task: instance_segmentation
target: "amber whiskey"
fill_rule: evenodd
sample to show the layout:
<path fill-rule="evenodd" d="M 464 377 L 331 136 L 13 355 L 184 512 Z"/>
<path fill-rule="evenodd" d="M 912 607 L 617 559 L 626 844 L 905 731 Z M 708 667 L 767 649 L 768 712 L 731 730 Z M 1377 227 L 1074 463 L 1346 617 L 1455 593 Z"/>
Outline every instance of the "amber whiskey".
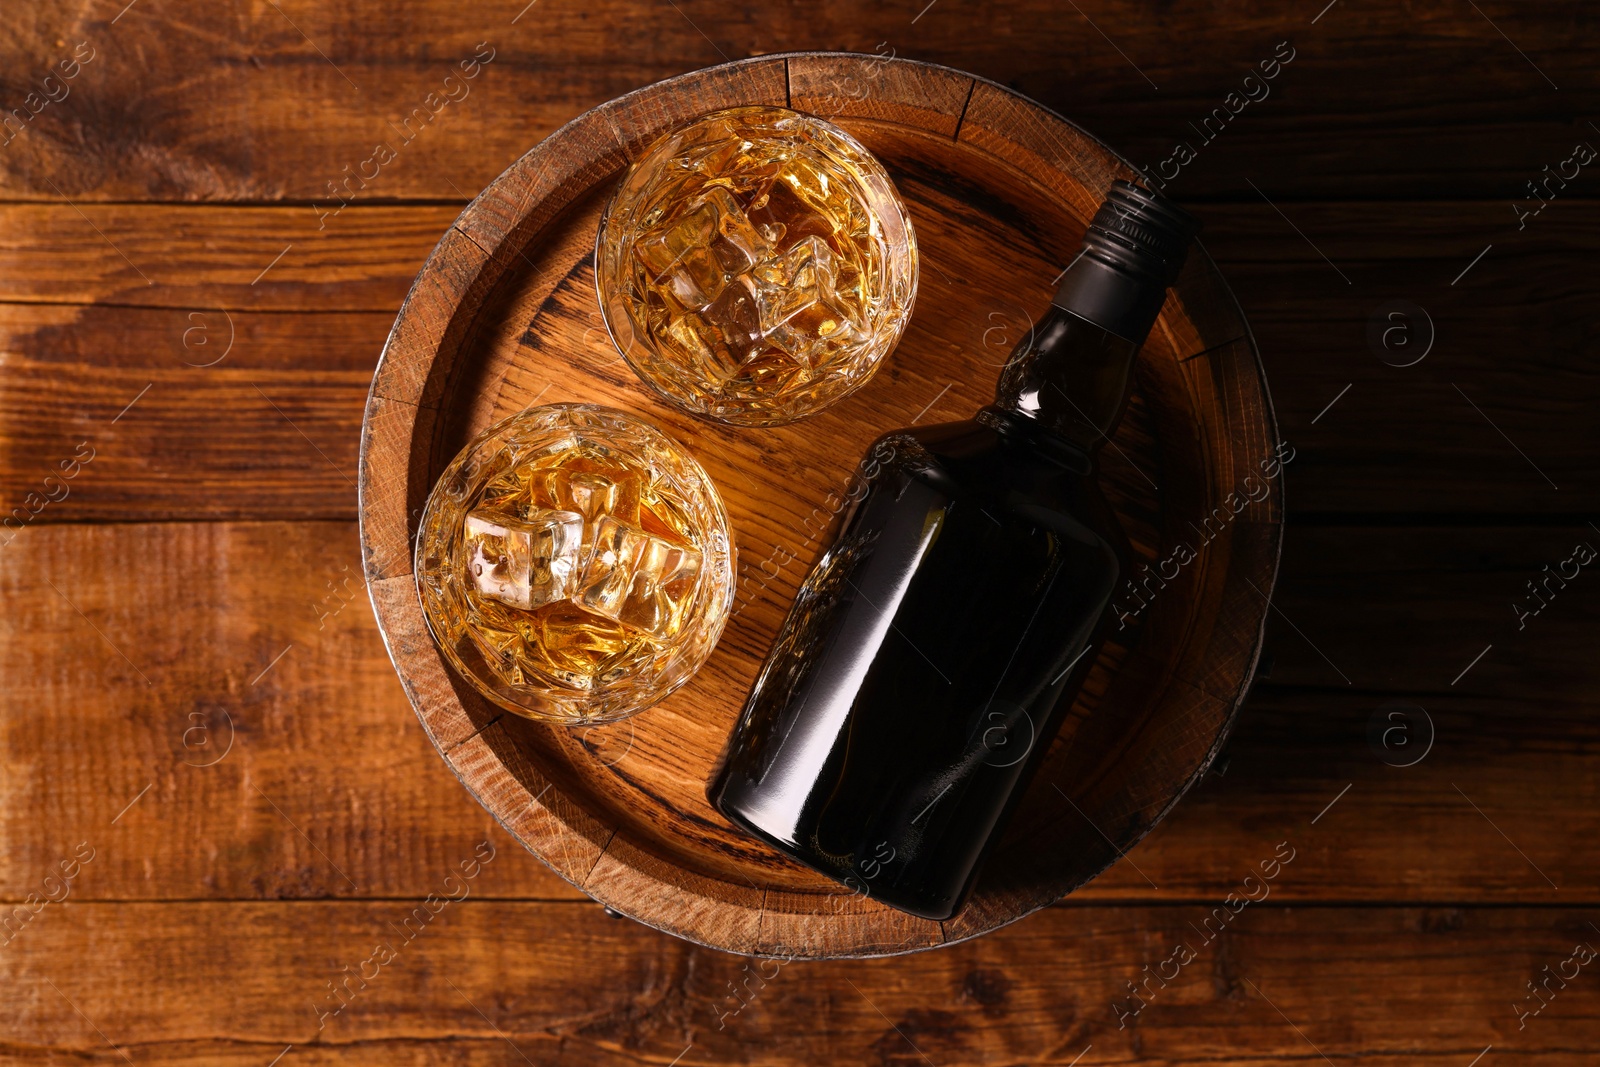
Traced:
<path fill-rule="evenodd" d="M 517 417 L 463 457 L 443 476 L 424 519 L 418 571 L 428 622 L 443 649 L 498 702 L 538 717 L 605 720 L 661 695 L 697 667 L 720 631 L 732 585 L 725 515 L 707 477 L 668 437 L 622 413 L 574 405 L 556 405 Z"/>
<path fill-rule="evenodd" d="M 546 681 L 585 690 L 628 673 L 676 635 L 698 584 L 701 559 L 684 509 L 643 469 L 606 449 L 576 442 L 542 455 L 489 481 L 476 507 L 464 519 L 468 611 L 453 622 L 486 648 L 511 684 Z"/>
<path fill-rule="evenodd" d="M 697 413 L 750 426 L 789 421 L 833 401 L 866 381 L 905 327 L 915 290 L 916 248 L 909 218 L 880 163 L 846 132 L 819 119 L 775 107 L 743 107 L 713 113 L 662 140 L 630 171 L 601 224 L 597 282 L 607 321 L 624 355 L 648 383 Z"/>
<path fill-rule="evenodd" d="M 951 917 L 970 891 L 982 861 L 1082 683 L 1125 563 L 1125 540 L 1097 485 L 1095 456 L 1122 416 L 1137 354 L 1184 259 L 1197 224 L 1168 200 L 1119 181 L 1097 215 L 1049 310 L 1004 365 L 993 404 L 966 421 L 897 431 L 879 438 L 868 458 L 868 488 L 806 580 L 747 700 L 710 790 L 711 800 L 728 818 L 797 859 L 875 899 L 931 920 Z"/>

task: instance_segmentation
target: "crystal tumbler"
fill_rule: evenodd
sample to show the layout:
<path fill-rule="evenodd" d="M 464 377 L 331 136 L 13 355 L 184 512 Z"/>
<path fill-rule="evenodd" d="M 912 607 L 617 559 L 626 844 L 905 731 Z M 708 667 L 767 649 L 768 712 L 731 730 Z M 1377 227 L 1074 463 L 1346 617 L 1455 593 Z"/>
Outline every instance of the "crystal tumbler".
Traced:
<path fill-rule="evenodd" d="M 558 404 L 528 409 L 492 427 L 463 449 L 438 480 L 428 500 L 416 549 L 415 575 L 428 626 L 450 664 L 493 703 L 527 717 L 571 725 L 591 725 L 627 717 L 662 699 L 689 679 L 708 657 L 726 623 L 734 592 L 732 543 L 724 505 L 708 476 L 684 448 L 651 424 L 621 411 L 587 405 Z"/>
<path fill-rule="evenodd" d="M 918 250 L 908 212 L 880 162 L 846 131 L 815 117 L 777 107 L 745 106 L 711 113 L 659 140 L 630 168 L 605 212 L 597 240 L 597 288 L 603 316 L 616 346 L 642 379 L 669 400 L 700 416 L 742 426 L 778 425 L 812 414 L 864 385 L 895 346 L 910 318 L 917 286 Z"/>

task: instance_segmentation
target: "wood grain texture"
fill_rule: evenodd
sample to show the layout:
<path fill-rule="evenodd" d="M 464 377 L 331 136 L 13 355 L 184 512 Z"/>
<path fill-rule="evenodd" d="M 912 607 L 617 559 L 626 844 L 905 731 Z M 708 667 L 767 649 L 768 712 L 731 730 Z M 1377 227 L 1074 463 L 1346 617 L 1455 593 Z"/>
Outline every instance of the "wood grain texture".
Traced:
<path fill-rule="evenodd" d="M 7 1013 L 16 1031 L 39 1036 L 5 1050 L 13 1064 L 42 1064 L 68 1057 L 122 1062 L 107 1045 L 126 1045 L 135 1062 L 263 1064 L 276 1055 L 318 1063 L 536 1063 L 541 1065 L 758 1063 L 784 1067 L 831 1063 L 974 1065 L 999 1062 L 1066 1067 L 1090 1048 L 1094 1063 L 1265 1064 L 1321 1062 L 1460 1067 L 1488 1047 L 1517 1063 L 1575 1065 L 1600 1037 L 1600 1013 L 1579 975 L 1520 1030 L 1514 1006 L 1530 996 L 1523 984 L 1596 940 L 1585 911 L 1434 908 L 1279 908 L 1268 899 L 1220 922 L 1211 907 L 1058 907 L 979 941 L 895 961 L 758 961 L 703 949 L 606 916 L 593 905 L 496 903 L 467 896 L 419 924 L 414 900 L 280 904 L 76 904 L 47 910 L 22 932 L 35 965 L 24 973 L 20 953 L 0 952 L 0 977 L 24 990 Z M 460 893 L 491 885 L 501 876 L 499 852 Z M 1181 945 L 1194 953 L 1185 967 L 1167 964 L 1165 983 L 1153 976 Z M 1273 853 L 1230 858 L 1242 879 Z M 1329 998 L 1328 988 L 1371 989 L 1373 996 Z M 1147 982 L 1142 1009 L 1129 995 L 1134 982 Z M 392 950 L 389 963 L 373 965 L 375 945 Z M 100 965 L 76 970 L 65 962 L 92 956 Z M 439 885 L 456 864 L 453 855 L 435 871 Z M 1298 856 L 1275 880 L 1293 880 Z M 218 947 L 195 955 L 191 941 Z"/>
<path fill-rule="evenodd" d="M 1299 523 L 1343 514 L 1429 516 L 1531 515 L 1562 522 L 1600 487 L 1600 428 L 1587 414 L 1600 400 L 1600 337 L 1582 315 L 1600 296 L 1596 273 L 1572 267 L 1600 240 L 1600 205 L 1577 200 L 1552 203 L 1549 214 L 1492 248 L 1453 288 L 1449 283 L 1496 237 L 1502 203 L 1298 203 L 1284 206 L 1317 247 L 1305 243 L 1269 205 L 1194 205 L 1206 224 L 1205 241 L 1247 314 L 1295 461 L 1286 470 L 1287 506 Z M 0 503 L 15 508 L 48 468 L 109 422 L 148 383 L 154 387 L 114 428 L 122 445 L 97 457 L 115 477 L 82 479 L 35 520 L 355 517 L 356 495 L 318 450 L 352 479 L 371 372 L 409 280 L 449 221 L 449 208 L 379 209 L 415 242 L 380 273 L 393 280 L 385 297 L 341 280 L 332 262 L 257 310 L 222 282 L 180 287 L 193 304 L 155 307 L 28 304 L 54 268 L 57 231 L 24 225 L 5 235 L 29 270 L 0 271 L 0 350 L 7 360 L 0 393 Z M 941 302 L 952 341 L 1000 360 L 1048 299 L 1041 290 L 1024 297 L 982 278 L 956 278 L 948 263 L 932 259 L 922 283 Z M 293 218 L 293 209 L 141 208 L 122 207 L 127 233 L 152 248 L 170 228 L 202 234 L 219 257 L 244 262 Z M 1437 340 L 1427 359 L 1404 369 L 1385 364 L 1367 344 L 1368 322 L 1377 310 L 1396 298 L 1410 299 L 1430 314 Z M 553 295 L 585 322 L 572 341 L 605 353 L 604 328 L 570 272 L 586 254 L 580 226 L 563 238 L 562 268 L 524 291 L 526 314 Z M 92 276 L 127 266 L 81 219 L 66 258 Z M 395 382 L 384 389 L 421 401 L 420 384 Z M 252 389 L 252 382 L 278 404 L 315 448 Z M 1325 251 L 1355 283 L 1347 287 L 1316 250 Z M 942 381 L 903 412 L 908 419 L 947 382 Z M 535 392 L 549 382 L 528 373 L 525 381 Z M 955 417 L 944 403 L 927 418 Z M 625 363 L 604 371 L 625 382 Z M 303 314 L 296 306 L 347 309 Z"/>
<path fill-rule="evenodd" d="M 1304 196 L 1505 196 L 1589 132 L 1572 120 L 1600 110 L 1600 81 L 1577 44 L 1597 38 L 1593 11 L 1570 1 L 1543 6 L 1537 12 L 1506 3 L 1349 8 L 1319 14 L 1236 1 L 1220 7 L 1178 3 L 1155 16 L 1134 0 L 1066 8 L 873 7 L 837 0 L 754 8 L 719 0 L 679 11 L 613 1 L 530 9 L 508 0 L 463 12 L 457 5 L 417 2 L 389 12 L 380 30 L 358 10 L 331 10 L 303 1 L 174 11 L 141 3 L 124 16 L 113 10 L 42 7 L 17 23 L 0 53 L 7 109 L 22 107 L 50 66 L 89 40 L 98 53 L 0 154 L 0 193 L 20 200 L 293 200 L 336 204 L 328 189 L 371 159 L 377 143 L 396 156 L 353 194 L 361 198 L 465 198 L 573 116 L 635 88 L 709 63 L 795 49 L 840 49 L 942 63 L 1003 83 L 1072 117 L 1145 166 L 1187 141 L 1200 151 L 1176 184 L 1182 195 L 1253 195 L 1244 176 L 1267 186 L 1291 181 Z M 1294 59 L 1209 144 L 1193 127 L 1287 43 Z M 474 78 L 462 79 L 458 64 L 494 50 Z"/>
<path fill-rule="evenodd" d="M 201 311 L 210 309 L 293 310 L 394 310 L 403 298 L 423 260 L 460 209 L 452 207 L 352 207 L 322 230 L 315 213 L 306 208 L 196 208 L 143 204 L 0 204 L 0 300 L 32 303 L 123 304 Z"/>
<path fill-rule="evenodd" d="M 98 55 L 0 154 L 0 511 L 23 505 L 82 440 L 103 448 L 0 554 L 0 901 L 19 905 L 80 839 L 99 848 L 65 904 L 49 906 L 1 949 L 0 1063 L 102 1063 L 147 1063 L 656 1064 L 1315 1064 L 1588 1067 L 1599 1045 L 1589 967 L 1521 1030 L 1513 1006 L 1595 923 L 1595 600 L 1580 575 L 1520 631 L 1510 606 L 1595 520 L 1596 192 L 1590 167 L 1520 231 L 1512 205 L 1580 139 L 1597 145 L 1596 12 L 1581 3 L 1263 4 L 1013 3 L 736 5 L 723 0 L 462 5 L 114 4 L 13 6 L 0 39 L 0 110 L 14 109 L 82 38 Z M 811 47 L 841 48 L 948 64 L 1029 94 L 1147 167 L 1185 140 L 1200 149 L 1170 190 L 1208 224 L 1203 239 L 1245 307 L 1295 459 L 1286 472 L 1289 539 L 1265 646 L 1270 661 L 1213 771 L 1154 832 L 1065 906 L 941 952 L 870 962 L 771 966 L 698 949 L 603 914 L 491 824 L 417 730 L 363 601 L 316 628 L 330 588 L 361 568 L 353 524 L 358 504 L 352 489 L 248 385 L 256 382 L 352 478 L 369 375 L 414 274 L 464 205 L 530 147 L 588 109 L 656 80 L 733 57 Z M 322 1031 L 309 999 L 412 911 L 483 838 L 500 849 L 484 876 Z M 1110 1007 L 1286 837 L 1300 849 L 1275 885 L 1122 1031 Z M 1386 367 L 1366 345 L 1368 318 L 1396 297 L 1426 308 L 1440 340 L 1417 367 Z M 1040 306 L 975 279 L 959 342 L 999 358 Z M 1397 699 L 1427 708 L 1436 744 L 1417 767 L 1386 766 L 1367 736 L 1375 712 Z M 509 822 L 525 837 L 558 832 L 569 853 L 547 853 L 573 882 L 592 871 L 609 828 L 527 811 Z M 1212 144 L 1191 129 L 1286 39 L 1298 55 Z M 498 50 L 479 78 L 403 146 L 398 124 L 483 40 Z M 212 369 L 182 341 L 200 311 L 214 343 L 222 309 L 248 341 Z M 383 140 L 399 154 L 335 216 L 328 191 Z M 790 65 L 818 108 L 858 106 L 857 84 Z M 245 720 L 236 748 L 215 768 L 184 766 L 220 737 L 219 709 Z M 497 722 L 455 744 L 457 762 L 509 751 Z M 955 95 L 926 80 L 923 108 L 947 130 Z M 522 209 L 521 196 L 478 206 L 494 236 Z M 582 277 L 525 293 L 580 309 Z M 910 379 L 907 418 L 947 383 Z M 594 737 L 594 759 L 618 760 L 625 733 Z M 531 357 L 507 371 L 537 391 Z M 149 688 L 93 627 L 150 675 Z M 195 571 L 215 558 L 227 588 Z M 267 807 L 256 782 L 308 836 Z M 154 787 L 111 824 L 144 781 Z"/>
<path fill-rule="evenodd" d="M 956 138 L 975 85 L 974 78 L 962 72 L 901 59 L 881 52 L 866 60 L 821 54 L 797 55 L 787 60 L 789 107 L 828 118 L 875 119 L 908 124 Z"/>
<path fill-rule="evenodd" d="M 282 518 L 348 518 L 354 504 L 357 469 L 353 413 L 370 384 L 371 371 L 389 326 L 388 315 L 357 313 L 322 315 L 248 311 L 0 304 L 0 348 L 5 354 L 5 373 L 0 384 L 0 498 L 10 519 L 31 523 L 90 518 L 271 516 Z M 92 457 L 73 478 L 43 481 L 77 453 Z"/>
<path fill-rule="evenodd" d="M 1275 480 L 1247 507 L 1240 478 L 1266 470 L 1277 436 L 1243 318 L 1202 255 L 1189 283 L 1178 285 L 1140 362 L 1139 399 L 1105 462 L 1111 501 L 1146 562 L 1185 538 L 1180 517 L 1215 523 L 1159 605 L 1108 648 L 1046 768 L 1069 783 L 1086 822 L 1062 821 L 1056 794 L 1034 789 L 1015 818 L 1017 849 L 1000 848 L 972 906 L 950 924 L 912 922 L 869 900 L 844 909 L 834 886 L 733 829 L 707 805 L 702 789 L 799 576 L 820 548 L 855 459 L 884 428 L 917 421 L 937 400 L 962 413 L 985 403 L 997 361 L 951 337 L 942 318 L 918 317 L 888 370 L 866 389 L 806 424 L 754 435 L 698 422 L 668 408 L 623 370 L 598 326 L 590 252 L 600 207 L 623 163 L 688 115 L 744 102 L 775 102 L 794 63 L 859 95 L 837 116 L 888 164 L 918 223 L 927 279 L 919 296 L 959 322 L 972 320 L 972 277 L 1020 294 L 1046 293 L 1063 250 L 1074 246 L 1114 175 L 1130 173 L 1081 132 L 1020 98 L 967 79 L 971 101 L 951 126 L 947 108 L 961 89 L 951 72 L 839 55 L 764 59 L 706 70 L 627 96 L 568 126 L 525 157 L 472 205 L 432 255 L 401 312 L 376 373 L 362 453 L 363 542 L 380 626 L 424 725 L 466 785 L 509 827 L 559 799 L 587 816 L 570 825 L 580 855 L 599 844 L 599 857 L 575 885 L 627 915 L 718 948 L 806 956 L 868 955 L 935 946 L 1002 926 L 1087 881 L 1150 828 L 1213 757 L 1254 667 L 1283 515 Z M 728 502 L 742 563 L 732 625 L 694 684 L 635 722 L 627 771 L 600 762 L 567 732 L 492 714 L 444 666 L 405 587 L 416 504 L 460 445 L 492 422 L 542 399 L 599 403 L 646 414 L 700 456 Z M 905 413 L 907 386 L 933 399 Z M 481 737 L 464 763 L 452 758 L 456 744 Z M 545 832 L 523 842 L 541 854 L 552 842 Z M 572 822 L 551 810 L 551 828 Z"/>
<path fill-rule="evenodd" d="M 351 522 L 30 526 L 0 552 L 0 674 L 14 681 L 1 708 L 0 900 L 20 902 L 76 843 L 112 826 L 125 847 L 95 859 L 74 900 L 243 900 L 423 896 L 436 863 L 476 832 L 503 846 L 499 878 L 483 894 L 522 899 L 577 899 L 614 828 L 547 792 L 538 808 L 483 795 L 567 880 L 558 879 L 499 830 L 430 751 L 389 663 L 360 583 L 357 532 Z M 1600 906 L 1600 858 L 1571 843 L 1600 833 L 1600 736 L 1594 714 L 1600 667 L 1587 655 L 1600 604 L 1578 581 L 1518 632 L 1508 599 L 1544 562 L 1565 557 L 1587 528 L 1412 529 L 1343 526 L 1291 531 L 1278 609 L 1355 679 L 1349 687 L 1278 614 L 1267 625 L 1272 677 L 1258 683 L 1219 765 L 1142 843 L 1071 899 L 1177 902 L 1223 898 L 1243 875 L 1216 857 L 1247 857 L 1308 825 L 1348 785 L 1273 900 Z M 462 735 L 434 737 L 466 779 L 479 762 L 521 758 L 520 722 L 485 707 Z M 1367 731 L 1393 701 L 1421 706 L 1431 718 L 1435 743 L 1414 768 L 1388 766 Z M 625 782 L 645 753 L 635 751 L 634 724 L 574 732 L 572 741 Z M 762 945 L 796 944 L 802 931 L 785 927 L 785 900 L 771 894 L 762 917 Z M 542 792 L 549 781 L 530 763 L 501 788 Z M 377 584 L 373 594 L 412 599 L 407 577 Z M 1491 640 L 1496 647 L 1453 687 L 1448 683 Z M 108 821 L 148 783 L 153 787 L 114 826 Z M 1432 626 L 1417 625 L 1415 603 L 1428 603 Z"/>
<path fill-rule="evenodd" d="M 1558 626 L 1593 627 L 1600 604 L 1584 581 L 1585 570 L 1563 588 L 1558 570 L 1573 571 L 1574 550 L 1582 543 L 1600 550 L 1600 533 L 1582 520 L 1563 526 L 1403 527 L 1382 529 L 1342 527 L 1288 532 L 1289 547 L 1304 552 L 1293 561 L 1294 584 L 1281 603 L 1273 680 L 1423 696 L 1461 690 L 1515 700 L 1535 692 L 1559 701 L 1586 700 L 1596 694 L 1588 656 L 1554 636 Z M 1494 646 L 1464 677 L 1462 673 L 1490 644 Z"/>
<path fill-rule="evenodd" d="M 420 872 L 441 866 L 465 836 L 490 832 L 493 824 L 430 755 L 379 642 L 361 576 L 356 532 L 350 523 L 300 523 L 263 525 L 28 526 L 0 551 L 0 663 L 7 682 L 3 716 L 5 804 L 0 810 L 1 896 L 21 901 L 80 840 L 98 841 L 109 831 L 135 847 L 97 858 L 91 869 L 103 888 L 124 899 L 380 897 L 418 893 Z M 508 848 L 502 867 L 531 896 L 569 897 L 573 893 L 529 856 Z"/>

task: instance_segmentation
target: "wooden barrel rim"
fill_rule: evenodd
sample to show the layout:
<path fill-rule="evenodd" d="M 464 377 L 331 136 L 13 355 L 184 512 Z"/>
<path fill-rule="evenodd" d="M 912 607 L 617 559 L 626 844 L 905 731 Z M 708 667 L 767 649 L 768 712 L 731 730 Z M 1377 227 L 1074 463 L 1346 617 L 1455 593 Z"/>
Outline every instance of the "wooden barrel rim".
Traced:
<path fill-rule="evenodd" d="M 1171 628 L 1177 642 L 1167 660 L 1141 659 L 1141 645 L 1130 649 L 1121 676 L 1149 669 L 1139 700 L 1179 702 L 1184 774 L 1103 834 L 1111 846 L 1067 883 L 986 893 L 983 883 L 966 911 L 944 925 L 909 919 L 868 900 L 831 901 L 821 893 L 748 885 L 673 866 L 596 818 L 528 759 L 513 737 L 522 726 L 474 706 L 474 695 L 447 670 L 424 629 L 411 574 L 411 548 L 422 503 L 447 457 L 436 454 L 478 318 L 503 276 L 522 267 L 532 241 L 583 193 L 611 180 L 662 132 L 705 111 L 745 103 L 781 104 L 833 118 L 944 136 L 1048 187 L 1074 216 L 1086 221 L 1113 178 L 1137 176 L 1130 165 L 1061 116 L 993 82 L 929 63 L 843 53 L 793 53 L 735 61 L 649 85 L 578 116 L 526 153 L 467 207 L 432 252 L 401 308 L 374 376 L 363 425 L 359 486 L 364 567 L 380 630 L 408 696 L 431 739 L 469 791 L 519 840 L 570 883 L 618 912 L 674 935 L 727 951 L 782 956 L 869 956 L 915 951 L 964 940 L 1023 917 L 1093 877 L 1153 827 L 1210 765 L 1225 740 L 1254 671 L 1282 538 L 1282 479 L 1258 476 L 1268 492 L 1237 507 L 1227 491 L 1267 464 L 1278 432 L 1253 338 L 1231 293 L 1199 246 L 1165 307 L 1144 359 L 1157 359 L 1171 398 L 1189 405 L 1200 485 L 1176 485 L 1207 520 L 1225 506 L 1230 513 L 1180 580 L 1203 592 Z"/>

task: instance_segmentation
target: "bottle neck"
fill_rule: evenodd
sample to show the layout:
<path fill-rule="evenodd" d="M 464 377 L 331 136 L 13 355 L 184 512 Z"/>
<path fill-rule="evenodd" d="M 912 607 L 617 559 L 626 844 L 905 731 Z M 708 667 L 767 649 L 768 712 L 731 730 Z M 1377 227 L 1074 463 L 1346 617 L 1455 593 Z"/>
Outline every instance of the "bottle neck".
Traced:
<path fill-rule="evenodd" d="M 1092 456 L 1113 433 L 1125 409 L 1142 332 L 1136 341 L 1119 335 L 1055 303 L 1016 346 L 1001 373 L 996 391 L 995 407 L 1027 417 L 1044 430 L 1067 441 Z"/>

